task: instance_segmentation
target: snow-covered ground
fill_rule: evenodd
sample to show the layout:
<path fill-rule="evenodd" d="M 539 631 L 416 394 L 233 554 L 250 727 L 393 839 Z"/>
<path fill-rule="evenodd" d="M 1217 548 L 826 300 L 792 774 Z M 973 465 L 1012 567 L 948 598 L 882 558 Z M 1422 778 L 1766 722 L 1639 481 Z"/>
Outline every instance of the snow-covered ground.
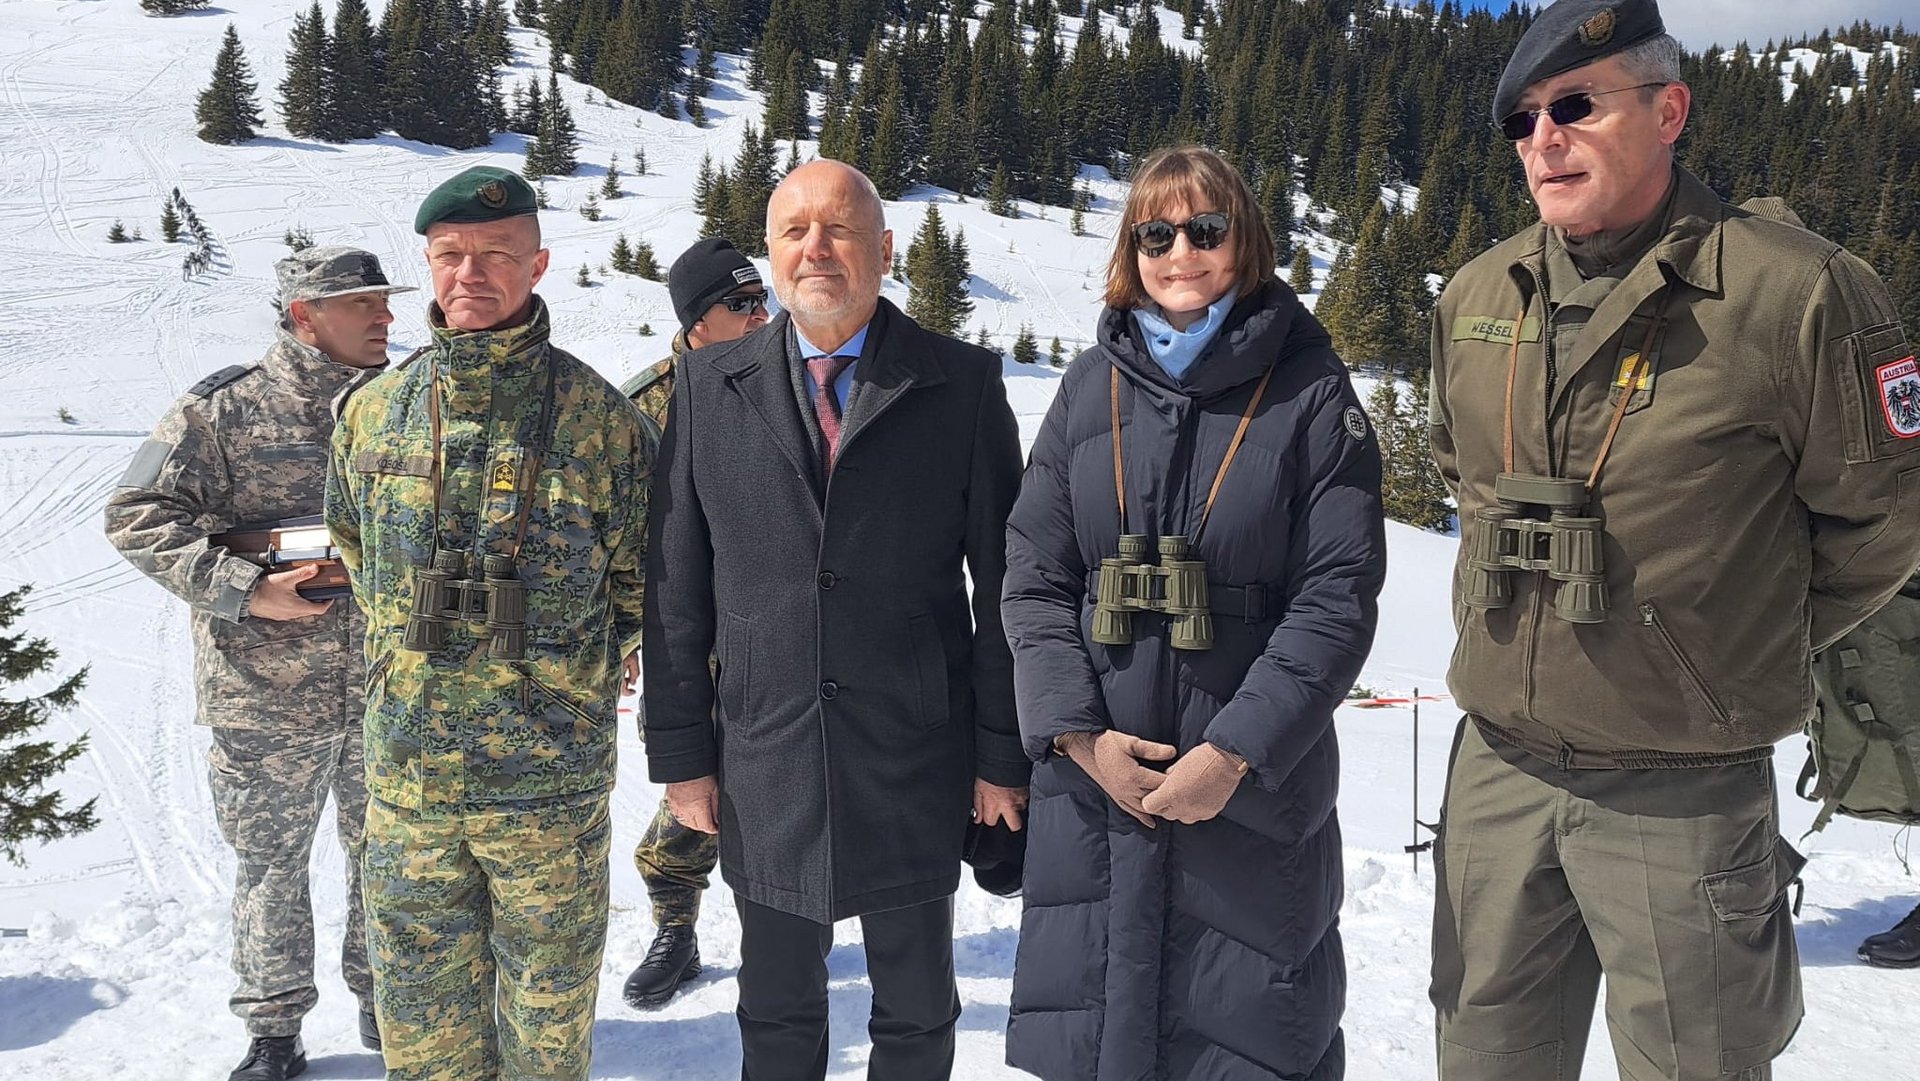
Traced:
<path fill-rule="evenodd" d="M 0 0 L 0 266 L 13 268 L 0 282 L 0 590 L 36 585 L 26 628 L 60 647 L 62 668 L 91 664 L 90 686 L 53 734 L 92 733 L 91 750 L 60 783 L 74 801 L 99 796 L 100 828 L 88 836 L 30 850 L 27 868 L 0 867 L 0 927 L 26 931 L 0 940 L 0 1078 L 86 1080 L 221 1078 L 238 1058 L 242 1029 L 226 1011 L 230 854 L 216 833 L 202 775 L 206 733 L 191 726 L 191 682 L 184 608 L 127 566 L 100 536 L 99 508 L 135 448 L 171 400 L 205 372 L 256 357 L 270 337 L 271 268 L 289 226 L 378 251 L 396 280 L 425 285 L 411 209 L 433 182 L 470 163 L 520 164 L 518 136 L 463 154 L 386 138 L 338 148 L 291 139 L 275 123 L 245 147 L 211 147 L 192 138 L 191 109 L 227 20 L 236 22 L 267 102 L 273 98 L 295 2 L 255 0 L 219 12 L 166 20 L 144 19 L 130 0 Z M 563 81 L 582 131 L 581 175 L 547 184 L 555 210 L 543 216 L 555 269 L 543 286 L 560 342 L 616 380 L 660 356 L 672 323 L 664 286 L 618 276 L 577 287 L 577 267 L 602 264 L 617 232 L 650 241 L 664 264 L 697 236 L 690 180 L 704 152 L 729 162 L 744 124 L 760 113 L 736 63 L 724 57 L 704 130 L 620 106 L 588 105 L 584 89 Z M 1350 1076 L 1365 1081 L 1432 1077 L 1432 1019 L 1425 995 L 1431 864 L 1406 855 L 1417 767 L 1422 818 L 1434 816 L 1454 714 L 1444 700 L 1425 704 L 1417 755 L 1407 709 L 1343 709 Z M 1809 1017 L 1778 1078 L 1920 1079 L 1913 1046 L 1920 975 L 1871 971 L 1852 959 L 1856 941 L 1900 917 L 1920 890 L 1890 855 L 1893 831 L 1840 822 L 1812 841 L 1801 927 Z M 710 973 L 662 1012 L 638 1015 L 620 1004 L 618 986 L 652 935 L 641 882 L 626 856 L 659 799 L 630 728 L 617 793 L 614 905 L 596 1043 L 596 1077 L 700 1080 L 738 1075 L 734 1016 L 738 924 L 725 890 L 710 892 L 700 928 Z M 943 192 L 919 191 L 888 209 L 902 249 L 930 200 L 968 232 L 977 316 L 1004 349 L 1023 323 L 1072 347 L 1089 333 L 1120 186 L 1096 174 L 1088 238 L 1071 237 L 1062 208 L 1003 220 Z M 1382 629 L 1362 683 L 1381 694 L 1441 690 L 1452 639 L 1446 594 L 1453 540 L 1395 526 Z M 1000 1051 L 1019 906 L 967 887 L 959 897 L 958 960 L 963 1001 L 959 1078 L 1011 1077 Z M 351 1001 L 336 971 L 321 971 L 322 1002 L 306 1024 L 312 1077 L 379 1077 L 379 1065 L 353 1038 Z M 856 926 L 843 926 L 831 963 L 834 1076 L 862 1073 L 868 993 Z M 183 282 L 180 247 L 157 242 L 160 200 L 177 184 L 216 236 L 221 256 L 211 271 Z M 322 957 L 333 955 L 342 913 L 341 852 L 324 833 L 314 855 Z M 639 146 L 651 167 L 593 224 L 574 213 L 616 151 L 626 173 Z M 1055 372 L 1008 365 L 1010 394 L 1030 438 L 1057 385 Z M 423 340 L 425 303 L 410 297 L 394 330 L 397 352 Z M 116 217 L 144 228 L 145 243 L 109 245 L 105 232 Z M 1787 796 L 1783 814 L 1790 837 L 1806 826 L 1811 809 Z M 1595 1039 L 1589 1076 L 1611 1074 L 1605 1038 Z M 544 61 L 545 43 L 516 30 L 521 57 Z M 1799 766 L 1799 747 L 1783 747 L 1783 779 Z M 1308 237 L 1323 275 L 1331 245 Z"/>

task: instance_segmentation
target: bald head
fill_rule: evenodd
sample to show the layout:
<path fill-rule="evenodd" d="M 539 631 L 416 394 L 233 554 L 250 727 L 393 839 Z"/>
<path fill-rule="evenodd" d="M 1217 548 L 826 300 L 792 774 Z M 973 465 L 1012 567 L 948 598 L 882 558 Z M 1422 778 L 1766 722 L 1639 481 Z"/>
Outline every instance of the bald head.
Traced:
<path fill-rule="evenodd" d="M 775 190 L 768 204 L 767 237 L 775 294 L 809 342 L 824 349 L 837 348 L 869 321 L 877 305 L 882 276 L 892 260 L 892 234 L 885 228 L 884 206 L 872 182 L 857 169 L 838 161 L 821 159 L 794 169 Z"/>
<path fill-rule="evenodd" d="M 816 159 L 795 169 L 775 188 L 769 203 L 769 230 L 781 200 L 824 196 L 844 201 L 855 212 L 866 215 L 871 230 L 876 234 L 884 230 L 884 205 L 872 180 L 857 168 L 834 159 Z"/>

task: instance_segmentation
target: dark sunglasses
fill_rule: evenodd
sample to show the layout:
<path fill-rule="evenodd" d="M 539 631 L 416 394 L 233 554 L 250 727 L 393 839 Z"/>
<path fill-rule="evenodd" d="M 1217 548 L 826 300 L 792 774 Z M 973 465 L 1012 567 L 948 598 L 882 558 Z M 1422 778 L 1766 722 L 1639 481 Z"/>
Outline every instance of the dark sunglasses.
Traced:
<path fill-rule="evenodd" d="M 1530 138 L 1536 129 L 1539 115 L 1544 112 L 1557 125 L 1569 125 L 1584 119 L 1592 114 L 1594 107 L 1593 99 L 1602 96 L 1653 87 L 1670 85 L 1662 80 L 1607 91 L 1574 93 L 1554 100 L 1542 109 L 1516 111 L 1501 119 L 1498 126 L 1503 136 L 1510 141 L 1520 141 Z"/>
<path fill-rule="evenodd" d="M 1177 224 L 1162 220 L 1152 220 L 1139 223 L 1132 227 L 1131 234 L 1137 250 L 1149 258 L 1158 258 L 1167 254 L 1174 246 L 1177 234 L 1184 230 L 1192 247 L 1204 251 L 1216 249 L 1223 243 L 1229 231 L 1230 217 L 1223 212 L 1208 212 L 1195 215 L 1183 223 Z"/>
<path fill-rule="evenodd" d="M 744 313 L 751 314 L 766 307 L 768 296 L 765 292 L 758 293 L 743 293 L 726 296 L 717 302 L 726 307 L 729 312 L 737 314 Z"/>

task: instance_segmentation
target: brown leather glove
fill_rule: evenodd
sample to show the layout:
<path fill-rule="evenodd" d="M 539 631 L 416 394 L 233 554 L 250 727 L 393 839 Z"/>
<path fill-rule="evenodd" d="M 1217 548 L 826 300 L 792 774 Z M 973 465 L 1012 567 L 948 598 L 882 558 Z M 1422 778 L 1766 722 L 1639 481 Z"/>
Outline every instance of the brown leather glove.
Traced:
<path fill-rule="evenodd" d="M 1143 809 L 1142 800 L 1163 783 L 1165 775 L 1139 765 L 1140 760 L 1167 761 L 1177 757 L 1177 747 L 1148 741 L 1110 729 L 1097 733 L 1074 733 L 1058 738 L 1055 746 L 1084 770 L 1109 796 L 1117 805 L 1148 828 L 1157 828 L 1154 819 Z"/>
<path fill-rule="evenodd" d="M 1245 761 L 1208 743 L 1201 743 L 1181 757 L 1166 773 L 1162 784 L 1143 798 L 1142 807 L 1148 813 L 1174 821 L 1189 824 L 1210 820 L 1218 815 L 1242 781 L 1248 768 Z"/>

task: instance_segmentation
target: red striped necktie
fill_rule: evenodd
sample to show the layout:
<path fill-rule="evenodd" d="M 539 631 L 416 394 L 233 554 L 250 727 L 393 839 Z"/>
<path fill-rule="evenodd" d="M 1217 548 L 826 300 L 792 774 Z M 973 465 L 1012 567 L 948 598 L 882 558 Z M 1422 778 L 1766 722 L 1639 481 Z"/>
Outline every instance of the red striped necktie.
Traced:
<path fill-rule="evenodd" d="M 816 384 L 813 402 L 818 422 L 825 444 L 825 469 L 830 473 L 836 455 L 842 428 L 842 407 L 836 392 L 837 378 L 858 358 L 850 356 L 818 356 L 807 359 L 806 364 L 810 375 Z"/>

